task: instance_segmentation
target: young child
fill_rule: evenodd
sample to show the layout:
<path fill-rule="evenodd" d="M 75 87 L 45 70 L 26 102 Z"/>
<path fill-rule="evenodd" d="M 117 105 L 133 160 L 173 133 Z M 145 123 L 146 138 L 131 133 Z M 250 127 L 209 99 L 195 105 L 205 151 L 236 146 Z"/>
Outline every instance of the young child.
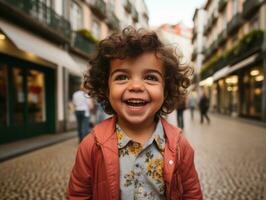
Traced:
<path fill-rule="evenodd" d="M 193 150 L 179 129 L 169 124 L 160 116 L 170 113 L 184 97 L 186 89 L 189 85 L 189 76 L 192 68 L 180 65 L 178 56 L 175 55 L 175 51 L 162 43 L 154 32 L 149 32 L 142 29 L 136 30 L 129 26 L 120 33 L 114 34 L 100 42 L 98 51 L 94 58 L 90 60 L 91 67 L 85 76 L 84 85 L 91 97 L 95 97 L 104 107 L 105 112 L 114 116 L 96 126 L 89 135 L 84 138 L 79 147 L 75 163 L 70 178 L 67 195 L 69 199 L 95 199 L 100 200 L 111 199 L 115 200 L 120 199 L 126 200 L 131 199 L 163 199 L 202 200 L 202 195 L 198 178 L 194 163 Z"/>

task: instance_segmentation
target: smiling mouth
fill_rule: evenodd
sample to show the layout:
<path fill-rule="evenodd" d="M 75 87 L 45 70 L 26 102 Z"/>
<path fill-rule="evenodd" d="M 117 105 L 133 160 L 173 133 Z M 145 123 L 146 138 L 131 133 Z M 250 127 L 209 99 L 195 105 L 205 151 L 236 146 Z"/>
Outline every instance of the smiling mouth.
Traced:
<path fill-rule="evenodd" d="M 144 106 L 149 103 L 149 101 L 141 99 L 128 99 L 123 102 L 125 103 L 129 106 L 134 107 L 139 107 Z"/>

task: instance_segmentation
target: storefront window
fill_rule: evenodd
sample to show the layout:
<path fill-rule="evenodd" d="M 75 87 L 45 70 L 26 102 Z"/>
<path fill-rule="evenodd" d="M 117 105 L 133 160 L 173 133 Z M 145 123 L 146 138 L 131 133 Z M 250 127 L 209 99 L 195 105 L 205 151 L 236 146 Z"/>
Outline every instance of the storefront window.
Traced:
<path fill-rule="evenodd" d="M 43 122 L 46 120 L 45 105 L 45 92 L 44 73 L 34 70 L 30 70 L 27 77 L 28 95 L 27 102 L 28 100 L 28 110 L 29 122 Z"/>
<path fill-rule="evenodd" d="M 8 119 L 7 112 L 7 101 L 8 103 L 7 94 L 7 67 L 4 65 L 0 64 L 0 126 L 6 126 L 7 124 L 7 117 Z"/>
<path fill-rule="evenodd" d="M 12 122 L 17 125 L 20 125 L 24 123 L 24 113 L 25 99 L 25 95 L 23 87 L 23 80 L 24 78 L 22 69 L 18 68 L 14 68 L 12 72 L 12 77 L 14 90 L 13 107 L 14 105 L 13 110 L 14 108 L 13 118 Z"/>
<path fill-rule="evenodd" d="M 238 114 L 239 103 L 238 86 L 238 77 L 237 75 L 233 75 L 226 78 L 225 80 L 227 87 L 227 91 L 229 94 L 229 99 L 228 112 L 233 116 L 237 116 Z"/>
<path fill-rule="evenodd" d="M 250 115 L 259 117 L 261 113 L 262 94 L 262 82 L 264 78 L 262 71 L 262 68 L 253 68 L 250 72 L 250 84 L 251 88 L 250 93 L 250 99 L 251 105 L 249 109 Z"/>
<path fill-rule="evenodd" d="M 263 74 L 262 67 L 255 67 L 245 72 L 244 78 L 243 80 L 244 88 L 243 93 L 244 91 L 242 110 L 242 114 L 252 117 L 257 117 L 259 118 L 261 114 L 262 98 L 262 85 L 264 78 Z"/>

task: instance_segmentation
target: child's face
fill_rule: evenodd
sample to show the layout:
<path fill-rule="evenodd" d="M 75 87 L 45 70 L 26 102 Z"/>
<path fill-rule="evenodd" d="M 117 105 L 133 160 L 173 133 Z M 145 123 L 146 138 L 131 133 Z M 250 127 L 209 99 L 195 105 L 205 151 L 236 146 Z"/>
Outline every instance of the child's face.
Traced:
<path fill-rule="evenodd" d="M 135 59 L 123 59 L 125 60 L 116 59 L 112 60 L 111 63 L 108 85 L 109 89 L 109 100 L 118 117 L 119 122 L 130 125 L 138 125 L 138 128 L 149 125 L 149 123 L 153 123 L 155 114 L 161 107 L 164 101 L 164 72 L 162 64 L 155 56 L 154 53 L 145 53 Z"/>

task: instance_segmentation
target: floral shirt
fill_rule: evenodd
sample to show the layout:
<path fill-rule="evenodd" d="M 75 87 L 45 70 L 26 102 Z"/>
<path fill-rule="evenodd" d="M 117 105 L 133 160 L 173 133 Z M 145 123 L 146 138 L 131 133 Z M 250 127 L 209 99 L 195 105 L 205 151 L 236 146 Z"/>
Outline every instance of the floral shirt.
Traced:
<path fill-rule="evenodd" d="M 120 125 L 116 124 L 116 132 L 118 140 L 119 157 L 120 167 L 120 181 L 121 199 L 126 200 L 151 199 L 164 199 L 164 194 L 165 190 L 163 176 L 163 154 L 165 146 L 165 140 L 163 128 L 160 119 L 157 124 L 156 128 L 151 138 L 150 138 L 143 147 L 140 143 L 134 141 L 127 136 L 119 126 Z"/>

